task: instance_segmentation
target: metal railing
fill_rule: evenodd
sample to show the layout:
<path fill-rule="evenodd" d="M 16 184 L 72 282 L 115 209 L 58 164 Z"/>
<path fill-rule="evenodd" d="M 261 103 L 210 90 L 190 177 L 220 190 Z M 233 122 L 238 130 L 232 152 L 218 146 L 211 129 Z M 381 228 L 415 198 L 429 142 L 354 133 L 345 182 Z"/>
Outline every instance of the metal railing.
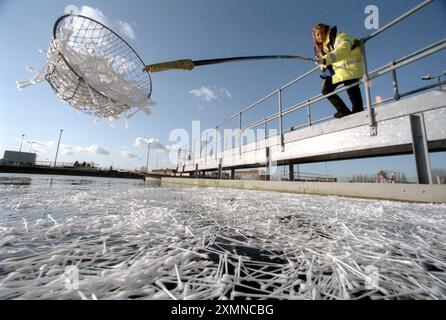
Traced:
<path fill-rule="evenodd" d="M 359 40 L 362 51 L 364 70 L 364 77 L 359 81 L 348 86 L 344 86 L 327 95 L 320 94 L 284 108 L 282 98 L 283 92 L 291 86 L 305 79 L 320 69 L 318 66 L 311 69 L 298 77 L 275 90 L 216 125 L 215 129 L 218 137 L 221 128 L 230 121 L 238 119 L 239 126 L 233 134 L 214 141 L 210 143 L 207 134 L 205 143 L 203 144 L 201 138 L 191 140 L 178 151 L 179 159 L 178 170 L 186 164 L 196 165 L 197 141 L 199 139 L 199 159 L 203 158 L 202 154 L 204 150 L 204 161 L 207 162 L 208 157 L 218 160 L 218 156 L 227 151 L 227 141 L 231 138 L 231 147 L 234 137 L 238 138 L 238 154 L 242 156 L 242 138 L 243 132 L 264 125 L 264 139 L 268 139 L 267 124 L 274 120 L 278 121 L 278 135 L 281 146 L 284 147 L 284 133 L 331 119 L 332 116 L 313 121 L 311 114 L 311 106 L 333 95 L 341 93 L 358 84 L 363 84 L 366 94 L 366 108 L 369 114 L 369 121 L 370 135 L 376 135 L 376 127 L 373 108 L 391 101 L 397 101 L 404 97 L 443 85 L 446 81 L 442 81 L 403 93 L 399 89 L 396 70 L 440 51 L 446 49 L 446 38 L 427 46 L 399 59 L 393 61 L 370 72 L 368 70 L 365 44 L 368 41 L 430 4 L 434 0 L 426 0 L 368 36 Z M 380 102 L 372 103 L 369 82 L 388 73 L 392 74 L 394 92 L 393 96 Z M 248 112 L 274 96 L 277 100 L 277 112 L 243 127 L 242 122 L 243 116 Z M 307 123 L 298 127 L 283 128 L 283 118 L 288 115 L 303 108 L 307 108 Z"/>

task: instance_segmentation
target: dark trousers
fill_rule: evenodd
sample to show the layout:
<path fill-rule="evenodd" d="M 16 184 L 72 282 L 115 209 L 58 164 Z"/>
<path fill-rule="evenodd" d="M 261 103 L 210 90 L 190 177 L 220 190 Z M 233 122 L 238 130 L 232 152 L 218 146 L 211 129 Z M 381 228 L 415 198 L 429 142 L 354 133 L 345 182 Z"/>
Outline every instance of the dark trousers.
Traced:
<path fill-rule="evenodd" d="M 361 92 L 359 85 L 357 85 L 347 90 L 350 100 L 352 104 L 352 113 L 360 112 L 364 110 Z M 324 95 L 334 92 L 337 87 L 342 84 L 345 86 L 348 86 L 354 83 L 359 81 L 360 79 L 349 80 L 341 82 L 334 84 L 332 83 L 332 79 L 333 78 L 329 77 L 325 79 L 323 86 L 322 93 Z M 349 114 L 350 111 L 345 104 L 341 98 L 336 94 L 327 98 L 331 102 L 338 112 Z"/>

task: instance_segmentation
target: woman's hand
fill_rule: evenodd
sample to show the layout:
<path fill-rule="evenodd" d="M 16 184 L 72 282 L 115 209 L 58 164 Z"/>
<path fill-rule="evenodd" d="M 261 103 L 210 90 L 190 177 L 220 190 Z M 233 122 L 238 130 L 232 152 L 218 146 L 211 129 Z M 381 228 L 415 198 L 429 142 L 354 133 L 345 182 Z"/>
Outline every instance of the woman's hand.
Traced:
<path fill-rule="evenodd" d="M 326 61 L 323 57 L 319 57 L 316 61 L 316 64 L 320 66 L 324 66 L 326 65 Z"/>

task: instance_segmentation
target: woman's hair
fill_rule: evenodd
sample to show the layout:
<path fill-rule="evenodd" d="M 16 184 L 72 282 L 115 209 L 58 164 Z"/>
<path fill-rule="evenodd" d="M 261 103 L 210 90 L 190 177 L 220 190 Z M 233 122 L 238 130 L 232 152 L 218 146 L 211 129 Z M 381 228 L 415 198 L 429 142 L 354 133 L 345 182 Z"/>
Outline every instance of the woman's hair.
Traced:
<path fill-rule="evenodd" d="M 324 32 L 324 33 L 327 37 L 330 28 L 331 27 L 322 23 L 320 23 L 315 26 L 314 26 L 312 31 L 313 41 L 315 53 L 317 57 L 322 57 L 326 54 L 325 53 L 323 49 L 323 43 L 318 43 L 316 40 L 315 36 L 315 32 L 318 30 Z"/>

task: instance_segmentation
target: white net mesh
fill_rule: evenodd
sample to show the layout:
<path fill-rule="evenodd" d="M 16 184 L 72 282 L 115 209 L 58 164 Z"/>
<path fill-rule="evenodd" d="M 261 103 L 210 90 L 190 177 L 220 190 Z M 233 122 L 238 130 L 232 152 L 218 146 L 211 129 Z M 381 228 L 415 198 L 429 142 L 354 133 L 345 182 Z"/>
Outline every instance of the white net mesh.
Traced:
<path fill-rule="evenodd" d="M 154 102 L 150 99 L 151 89 L 151 80 L 149 75 L 143 71 L 144 63 L 131 47 L 115 33 L 100 23 L 86 17 L 73 15 L 67 15 L 58 19 L 54 28 L 53 39 L 47 54 L 46 79 L 61 100 L 67 101 L 74 108 L 85 113 L 98 117 L 118 118 L 123 112 L 129 117 L 139 110 L 149 114 Z M 42 70 L 36 70 L 36 76 L 29 81 L 17 83 L 19 89 L 42 80 Z"/>

